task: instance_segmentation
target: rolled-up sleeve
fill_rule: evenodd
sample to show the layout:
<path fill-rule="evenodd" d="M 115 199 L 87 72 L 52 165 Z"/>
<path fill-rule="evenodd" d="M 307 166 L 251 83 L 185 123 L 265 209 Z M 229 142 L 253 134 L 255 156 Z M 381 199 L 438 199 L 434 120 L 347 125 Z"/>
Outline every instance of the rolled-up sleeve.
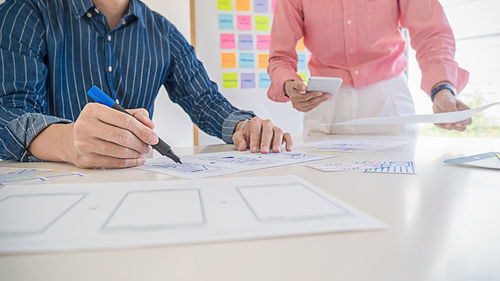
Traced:
<path fill-rule="evenodd" d="M 465 70 L 459 67 L 455 59 L 455 39 L 442 7 L 437 0 L 400 0 L 400 19 L 401 25 L 409 30 L 411 39 L 411 47 L 415 49 L 418 62 L 422 72 L 422 78 L 421 87 L 426 93 L 430 94 L 432 87 L 438 83 L 444 81 L 448 81 L 460 92 L 464 88 L 468 81 L 469 73 Z"/>
<path fill-rule="evenodd" d="M 55 123 L 66 123 L 72 121 L 44 114 L 47 106 L 46 91 L 47 68 L 43 61 L 46 51 L 44 39 L 44 32 L 39 15 L 35 9 L 25 2 L 17 1 L 8 1 L 0 6 L 0 147 L 0 158 L 21 161 L 37 161 L 38 159 L 29 153 L 28 148 L 33 139 L 48 126 Z"/>
<path fill-rule="evenodd" d="M 298 57 L 296 51 L 296 45 L 299 39 L 303 37 L 303 15 L 300 4 L 295 0 L 283 0 L 278 1 L 273 21 L 270 44 L 270 53 L 268 69 L 268 74 L 270 75 L 271 85 L 267 94 L 271 100 L 279 102 L 286 102 L 290 100 L 284 90 L 284 83 L 288 80 L 302 80 L 297 74 L 297 67 Z"/>
<path fill-rule="evenodd" d="M 172 101 L 180 105 L 198 127 L 210 135 L 218 137 L 227 143 L 233 143 L 232 136 L 235 128 L 239 121 L 250 119 L 256 115 L 253 112 L 240 110 L 233 106 L 218 90 L 217 84 L 210 80 L 202 64 L 196 57 L 194 50 L 178 30 L 171 23 L 166 23 L 166 29 L 168 30 L 170 46 L 170 56 L 171 58 L 166 80 L 164 84 Z"/>

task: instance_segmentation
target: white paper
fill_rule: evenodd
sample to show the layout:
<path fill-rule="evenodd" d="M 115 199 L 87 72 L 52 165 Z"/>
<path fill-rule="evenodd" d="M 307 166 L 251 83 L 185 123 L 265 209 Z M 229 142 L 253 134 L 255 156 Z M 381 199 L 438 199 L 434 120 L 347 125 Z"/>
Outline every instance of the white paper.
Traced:
<path fill-rule="evenodd" d="M 473 109 L 454 112 L 449 112 L 432 114 L 422 115 L 395 116 L 363 118 L 351 120 L 346 122 L 334 123 L 325 123 L 320 125 L 360 125 L 383 124 L 395 124 L 418 123 L 453 123 L 465 120 L 476 114 L 489 108 L 496 105 L 500 104 L 500 102 L 496 102 L 488 105 Z"/>
<path fill-rule="evenodd" d="M 182 158 L 182 164 L 174 163 L 171 159 L 164 157 L 148 159 L 145 164 L 137 168 L 162 173 L 185 178 L 200 178 L 223 175 L 266 168 L 293 164 L 336 157 L 332 156 L 292 152 L 272 153 L 265 154 L 245 152 L 231 151 L 232 152 L 207 153 L 184 156 Z"/>
<path fill-rule="evenodd" d="M 112 183 L 16 186 L 8 186 L 0 191 L 0 253 L 61 251 L 118 248 L 222 241 L 346 231 L 384 229 L 386 225 L 339 200 L 309 183 L 295 176 L 276 177 L 229 178 L 215 179 Z M 19 198 L 30 197 L 30 202 L 19 203 Z M 55 206 L 48 209 L 40 207 L 49 205 Z M 29 216 L 38 212 L 38 216 Z"/>
<path fill-rule="evenodd" d="M 383 162 L 378 165 L 372 167 L 368 167 L 363 170 L 363 172 L 368 173 L 374 173 L 397 174 L 415 174 L 415 166 L 413 162 L 414 161 L 386 161 L 388 162 Z"/>
<path fill-rule="evenodd" d="M 382 150 L 399 146 L 409 143 L 411 141 L 405 140 L 381 139 L 332 139 L 328 140 L 304 144 L 301 148 L 308 150 L 326 151 L 349 152 L 358 152 L 367 153 L 376 152 Z"/>
<path fill-rule="evenodd" d="M 379 165 L 383 162 L 381 161 L 357 161 L 353 162 L 340 162 L 330 163 L 310 164 L 306 165 L 311 168 L 325 172 L 351 171 L 356 171 L 363 170 L 367 168 Z"/>

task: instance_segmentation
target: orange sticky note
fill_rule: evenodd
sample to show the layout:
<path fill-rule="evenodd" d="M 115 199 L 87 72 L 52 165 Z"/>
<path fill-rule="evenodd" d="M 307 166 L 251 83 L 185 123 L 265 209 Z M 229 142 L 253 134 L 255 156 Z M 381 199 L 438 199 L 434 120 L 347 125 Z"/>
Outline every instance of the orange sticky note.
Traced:
<path fill-rule="evenodd" d="M 236 0 L 236 10 L 239 11 L 250 11 L 250 0 Z"/>
<path fill-rule="evenodd" d="M 296 48 L 297 51 L 305 51 L 306 48 L 305 47 L 304 42 L 302 37 L 297 43 Z"/>
<path fill-rule="evenodd" d="M 258 68 L 261 69 L 265 69 L 269 66 L 268 65 L 269 54 L 258 54 Z"/>
<path fill-rule="evenodd" d="M 236 68 L 236 54 L 234 53 L 221 53 L 221 64 L 222 68 Z"/>

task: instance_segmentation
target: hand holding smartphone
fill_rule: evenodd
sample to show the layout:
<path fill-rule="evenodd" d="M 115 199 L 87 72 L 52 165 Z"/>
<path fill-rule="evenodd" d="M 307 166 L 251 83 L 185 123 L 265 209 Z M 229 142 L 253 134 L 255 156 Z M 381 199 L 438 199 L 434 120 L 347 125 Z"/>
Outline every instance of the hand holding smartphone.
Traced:
<path fill-rule="evenodd" d="M 310 77 L 308 81 L 306 92 L 314 92 L 318 91 L 319 92 L 330 93 L 332 97 L 334 97 L 341 86 L 343 81 L 341 78 L 329 77 Z"/>

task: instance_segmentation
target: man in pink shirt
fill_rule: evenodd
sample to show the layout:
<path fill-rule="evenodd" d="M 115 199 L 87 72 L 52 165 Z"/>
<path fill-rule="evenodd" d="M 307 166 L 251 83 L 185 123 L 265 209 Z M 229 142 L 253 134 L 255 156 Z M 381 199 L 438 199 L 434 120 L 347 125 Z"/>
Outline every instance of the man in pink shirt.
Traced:
<path fill-rule="evenodd" d="M 291 100 L 294 108 L 305 113 L 304 120 L 304 134 L 402 134 L 411 135 L 416 134 L 416 128 L 412 125 L 350 126 L 325 126 L 324 124 L 341 122 L 364 117 L 405 115 L 414 113 L 414 106 L 404 73 L 407 63 L 404 53 L 406 43 L 399 30 L 400 26 L 409 29 L 411 40 L 411 45 L 416 51 L 417 60 L 422 71 L 421 88 L 432 97 L 434 113 L 469 109 L 469 107 L 454 97 L 465 87 L 468 80 L 468 72 L 460 68 L 454 59 L 455 49 L 454 36 L 441 6 L 437 0 L 278 0 L 271 35 L 269 66 L 268 70 L 272 82 L 267 95 L 273 101 L 286 102 Z M 306 92 L 306 88 L 301 79 L 297 74 L 297 55 L 295 49 L 298 40 L 303 37 L 306 46 L 312 54 L 308 65 L 312 76 L 339 77 L 343 79 L 343 86 L 333 99 L 329 93 L 315 92 Z M 435 124 L 441 128 L 463 131 L 472 120 L 468 119 L 463 121 L 451 124 Z"/>

